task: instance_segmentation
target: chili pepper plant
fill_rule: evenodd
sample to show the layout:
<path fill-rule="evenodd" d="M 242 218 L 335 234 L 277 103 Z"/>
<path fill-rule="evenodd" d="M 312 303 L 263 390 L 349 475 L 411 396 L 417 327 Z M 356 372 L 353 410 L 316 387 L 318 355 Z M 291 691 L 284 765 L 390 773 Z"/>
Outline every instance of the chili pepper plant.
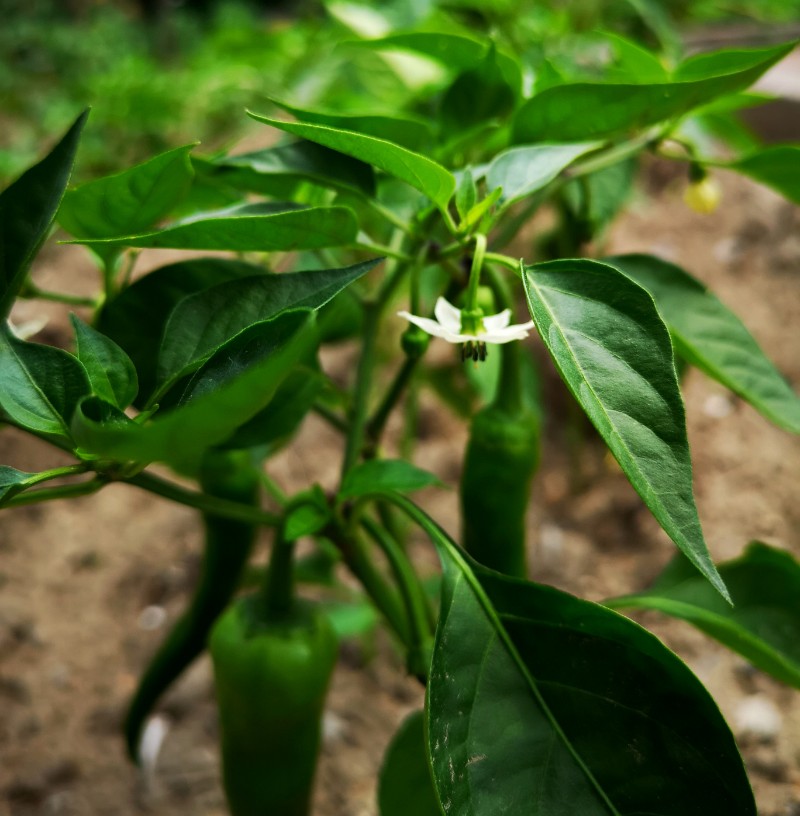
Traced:
<path fill-rule="evenodd" d="M 197 509 L 205 529 L 205 558 L 195 595 L 140 679 L 124 727 L 130 758 L 139 762 L 143 729 L 164 691 L 205 648 L 212 654 L 219 711 L 224 784 L 232 815 L 298 816 L 308 814 L 324 704 L 343 628 L 325 604 L 326 592 L 349 570 L 426 692 L 426 707 L 406 721 L 388 750 L 379 785 L 381 815 L 616 814 L 755 815 L 755 802 L 736 743 L 714 700 L 679 657 L 617 609 L 648 607 L 687 621 L 785 683 L 800 687 L 800 568 L 788 552 L 754 541 L 732 562 L 714 564 L 698 521 L 678 370 L 692 364 L 791 434 L 800 431 L 800 401 L 739 320 L 688 270 L 649 254 L 603 257 L 600 236 L 623 204 L 641 158 L 663 156 L 683 168 L 690 200 L 707 208 L 718 168 L 746 174 L 800 204 L 800 148 L 788 146 L 713 149 L 711 127 L 737 133 L 732 112 L 752 102 L 751 84 L 792 50 L 793 44 L 667 58 L 615 35 L 607 38 L 611 57 L 597 66 L 557 63 L 500 35 L 493 41 L 453 26 L 409 28 L 349 43 L 405 70 L 424 59 L 427 80 L 410 82 L 406 103 L 382 112 L 378 99 L 360 98 L 360 110 L 331 110 L 276 98 L 270 112 L 248 111 L 273 137 L 273 147 L 242 154 L 203 155 L 196 145 L 181 146 L 113 175 L 70 188 L 69 179 L 87 113 L 81 114 L 53 149 L 0 195 L 0 307 L 7 318 L 17 297 L 57 300 L 73 308 L 74 345 L 65 350 L 23 338 L 25 328 L 4 320 L 0 340 L 0 419 L 73 455 L 75 463 L 32 474 L 0 466 L 0 503 L 6 508 L 91 494 L 119 482 Z M 598 604 L 528 579 L 525 518 L 539 459 L 542 412 L 532 347 L 544 347 L 565 384 L 677 551 L 656 584 Z M 437 381 L 427 360 L 431 345 L 453 343 L 449 376 L 471 390 L 469 432 L 460 482 L 461 529 L 446 531 L 409 496 L 417 489 L 447 487 L 412 463 L 417 394 Z M 340 477 L 333 491 L 314 484 L 290 496 L 270 477 L 273 455 L 293 440 L 309 412 L 320 415 L 343 436 Z M 90 249 L 100 271 L 97 297 L 86 299 L 40 289 L 28 273 L 55 221 L 67 238 Z M 357 365 L 344 386 L 320 364 L 319 349 L 344 341 L 358 345 Z M 424 533 L 442 562 L 439 593 L 431 593 L 407 540 Z M 135 275 L 137 254 L 150 248 L 213 251 Z M 241 592 L 256 532 L 270 530 L 270 564 Z M 396 413 L 405 415 L 403 439 L 387 444 L 387 423 Z M 531 220 L 544 208 L 553 214 L 544 233 Z"/>

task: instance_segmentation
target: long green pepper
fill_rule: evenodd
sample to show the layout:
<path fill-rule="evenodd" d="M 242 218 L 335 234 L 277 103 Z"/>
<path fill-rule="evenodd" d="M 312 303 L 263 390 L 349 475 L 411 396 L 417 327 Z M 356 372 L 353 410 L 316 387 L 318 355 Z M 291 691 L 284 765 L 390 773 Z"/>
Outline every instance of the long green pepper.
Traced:
<path fill-rule="evenodd" d="M 512 576 L 526 577 L 526 512 L 530 496 L 532 478 L 538 466 L 540 445 L 538 416 L 525 405 L 521 392 L 521 365 L 520 348 L 516 342 L 503 345 L 500 379 L 496 396 L 492 403 L 479 411 L 472 419 L 460 486 L 463 547 L 478 561 L 488 567 Z"/>

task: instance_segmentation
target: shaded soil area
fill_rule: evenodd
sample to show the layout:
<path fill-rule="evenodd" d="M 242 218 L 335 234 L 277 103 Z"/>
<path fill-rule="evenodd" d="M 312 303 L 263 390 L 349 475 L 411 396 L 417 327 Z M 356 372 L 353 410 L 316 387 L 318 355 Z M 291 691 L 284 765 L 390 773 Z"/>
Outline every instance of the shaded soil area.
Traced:
<path fill-rule="evenodd" d="M 169 728 L 155 772 L 144 775 L 127 764 L 118 728 L 138 674 L 185 603 L 198 572 L 200 531 L 195 513 L 120 484 L 84 499 L 6 511 L 0 517 L 0 816 L 110 815 L 221 816 L 226 812 L 218 778 L 213 687 L 207 660 L 200 660 L 165 698 L 161 710 Z M 657 197 L 639 194 L 609 237 L 608 250 L 653 252 L 684 266 L 706 282 L 740 317 L 796 388 L 800 385 L 797 327 L 800 323 L 800 215 L 768 190 L 732 176 L 722 176 L 723 206 L 714 215 L 700 216 L 682 206 L 679 183 L 662 178 Z M 601 445 L 578 424 L 550 421 L 530 515 L 531 577 L 595 600 L 640 588 L 657 574 L 674 550 Z M 698 506 L 710 548 L 716 561 L 736 557 L 749 540 L 759 539 L 800 555 L 800 443 L 698 372 L 687 373 L 685 391 Z M 386 636 L 379 634 L 374 649 L 346 645 L 336 673 L 328 709 L 315 812 L 319 816 L 374 816 L 375 780 L 384 748 L 401 719 L 423 702 L 422 688 L 404 674 L 402 662 Z M 685 658 L 716 698 L 740 741 L 763 816 L 800 815 L 800 695 L 775 682 L 685 625 L 648 613 L 637 618 Z M 287 491 L 315 481 L 332 488 L 338 468 L 339 438 L 318 419 L 308 419 L 296 444 L 276 458 L 269 471 Z M 417 463 L 456 483 L 466 431 L 432 396 L 422 395 Z M 34 273 L 40 286 L 91 292 L 96 274 L 83 250 L 59 246 L 44 253 Z M 58 452 L 9 429 L 0 433 L 0 462 L 31 471 L 60 464 Z M 66 327 L 57 307 L 25 302 L 14 315 L 19 321 L 50 314 L 44 341 L 64 342 Z M 448 530 L 457 534 L 456 493 L 429 491 L 420 501 Z M 353 351 L 345 348 L 326 356 L 325 364 L 346 373 L 352 369 Z M 545 381 L 547 401 L 558 403 L 563 393 L 551 370 Z M 434 568 L 431 550 L 421 539 L 415 543 L 421 561 Z M 139 269 L 157 267 L 167 256 L 142 256 Z"/>

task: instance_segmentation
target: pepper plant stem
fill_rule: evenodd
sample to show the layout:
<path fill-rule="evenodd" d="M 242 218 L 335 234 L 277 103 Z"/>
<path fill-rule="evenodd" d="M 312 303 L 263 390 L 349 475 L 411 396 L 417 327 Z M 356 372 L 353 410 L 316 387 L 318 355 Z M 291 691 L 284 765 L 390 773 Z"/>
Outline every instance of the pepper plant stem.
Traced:
<path fill-rule="evenodd" d="M 357 371 L 355 388 L 350 420 L 350 426 L 342 466 L 342 479 L 357 462 L 363 446 L 371 386 L 376 354 L 376 345 L 380 315 L 380 305 L 376 302 L 364 303 L 364 316 L 362 349 Z"/>
<path fill-rule="evenodd" d="M 394 378 L 382 401 L 367 424 L 366 429 L 366 455 L 373 455 L 376 448 L 379 443 L 389 417 L 409 382 L 418 362 L 418 358 L 407 358 L 404 361 Z"/>
<path fill-rule="evenodd" d="M 199 509 L 206 513 L 257 525 L 276 527 L 281 519 L 276 515 L 248 505 L 198 492 L 185 489 L 146 472 L 142 472 L 123 481 L 124 482 L 184 505 Z"/>
<path fill-rule="evenodd" d="M 367 594 L 384 617 L 390 627 L 404 644 L 408 645 L 410 641 L 409 625 L 398 597 L 377 569 L 365 548 L 362 540 L 354 533 L 345 529 L 341 523 L 333 523 L 327 531 L 326 534 L 339 550 L 347 567 L 359 581 Z"/>
<path fill-rule="evenodd" d="M 405 607 L 410 631 L 410 647 L 408 657 L 408 665 L 410 672 L 416 676 L 427 677 L 429 667 L 426 662 L 429 658 L 432 647 L 433 638 L 430 625 L 430 613 L 425 596 L 416 574 L 403 550 L 386 530 L 369 517 L 363 517 L 360 522 L 384 554 L 397 584 Z"/>
<path fill-rule="evenodd" d="M 97 492 L 109 483 L 107 479 L 99 477 L 85 482 L 35 490 L 22 493 L 4 502 L 2 506 L 6 508 L 23 506 L 60 499 L 71 498 L 87 495 Z"/>
<path fill-rule="evenodd" d="M 291 610 L 294 597 L 294 542 L 287 542 L 280 528 L 276 535 L 262 591 L 265 612 L 267 619 L 272 619 L 286 616 Z"/>

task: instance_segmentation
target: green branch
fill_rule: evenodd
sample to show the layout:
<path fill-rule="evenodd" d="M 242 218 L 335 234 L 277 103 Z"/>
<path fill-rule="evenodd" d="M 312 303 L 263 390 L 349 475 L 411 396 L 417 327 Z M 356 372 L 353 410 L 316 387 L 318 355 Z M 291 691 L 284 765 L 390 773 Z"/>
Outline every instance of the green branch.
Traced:
<path fill-rule="evenodd" d="M 280 521 L 279 516 L 248 505 L 199 492 L 186 489 L 146 472 L 142 472 L 132 477 L 125 479 L 123 483 L 132 485 L 180 504 L 198 509 L 204 513 L 262 526 L 276 527 Z"/>

